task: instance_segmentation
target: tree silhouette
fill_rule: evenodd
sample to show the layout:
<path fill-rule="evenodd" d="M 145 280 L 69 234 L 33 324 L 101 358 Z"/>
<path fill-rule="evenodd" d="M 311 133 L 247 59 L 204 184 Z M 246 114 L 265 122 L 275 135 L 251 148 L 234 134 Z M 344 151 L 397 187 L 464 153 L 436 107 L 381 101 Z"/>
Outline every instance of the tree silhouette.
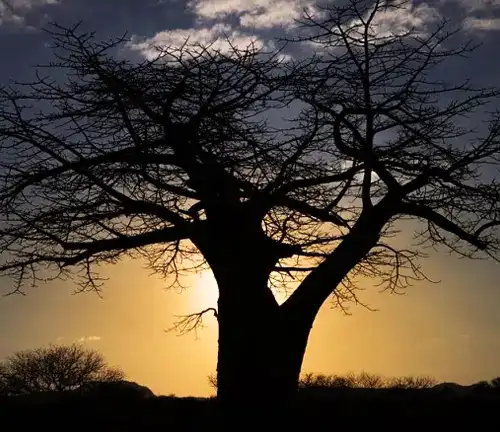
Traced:
<path fill-rule="evenodd" d="M 23 395 L 41 392 L 54 391 L 60 392 L 79 389 L 86 384 L 97 382 L 108 382 L 121 380 L 125 377 L 123 371 L 109 367 L 102 355 L 97 351 L 89 349 L 77 344 L 66 346 L 53 346 L 17 352 L 0 363 L 0 393 L 8 395 Z"/>
<path fill-rule="evenodd" d="M 496 389 L 500 388 L 500 377 L 494 377 L 490 382 L 491 387 Z"/>
<path fill-rule="evenodd" d="M 344 375 L 332 375 L 307 373 L 299 378 L 298 387 L 303 389 L 314 388 L 367 388 L 374 389 L 387 387 L 392 385 L 393 380 L 400 380 L 410 383 L 404 388 L 425 388 L 420 384 L 424 379 L 429 380 L 431 378 L 423 377 L 409 377 L 395 378 L 388 380 L 380 375 L 362 372 L 357 374 L 351 373 Z M 208 383 L 213 389 L 217 389 L 218 385 L 216 376 L 212 374 L 208 376 Z M 273 387 L 273 383 L 265 382 L 252 383 L 262 389 L 269 387 Z"/>
<path fill-rule="evenodd" d="M 392 388 L 407 389 L 426 389 L 431 388 L 438 384 L 437 380 L 430 376 L 422 375 L 424 376 L 409 376 L 395 377 L 389 380 L 388 387 Z"/>
<path fill-rule="evenodd" d="M 96 265 L 115 262 L 124 255 L 145 257 L 153 270 L 173 281 L 184 272 L 210 267 L 217 281 L 219 340 L 217 383 L 219 403 L 235 416 L 251 411 L 247 418 L 257 421 L 256 412 L 272 414 L 295 393 L 309 333 L 319 309 L 330 298 L 343 309 L 350 301 L 358 302 L 357 283 L 366 276 L 394 291 L 424 277 L 419 265 L 423 244 L 443 246 L 470 258 L 498 253 L 499 189 L 495 174 L 500 152 L 499 116 L 492 116 L 488 127 L 478 129 L 497 90 L 442 80 L 442 62 L 465 57 L 474 47 L 459 40 L 460 35 L 445 22 L 437 22 L 427 31 L 417 28 L 386 30 L 383 17 L 412 7 L 411 2 L 352 0 L 340 5 L 336 3 L 304 17 L 290 46 L 313 47 L 315 55 L 292 58 L 265 52 L 253 46 L 224 53 L 207 46 L 159 47 L 157 58 L 136 62 L 118 57 L 125 39 L 97 42 L 91 34 L 55 25 L 52 30 L 55 60 L 38 71 L 35 81 L 3 87 L 0 112 L 1 185 L 0 272 L 13 278 L 16 293 L 32 284 L 55 277 L 75 276 L 83 289 L 101 289 Z M 401 231 L 414 229 L 407 219 L 419 221 L 419 243 L 413 248 L 398 248 L 391 238 Z M 279 305 L 271 288 L 290 289 L 288 299 Z M 248 382 L 273 382 L 264 393 Z M 191 315 L 187 327 L 199 320 Z"/>
<path fill-rule="evenodd" d="M 329 375 L 308 373 L 302 376 L 299 382 L 299 387 L 304 388 L 366 388 L 370 389 L 389 388 L 412 389 L 420 389 L 431 388 L 437 384 L 437 380 L 429 376 L 414 376 L 386 377 L 376 374 L 362 372 L 357 374 L 352 373 L 345 375 Z"/>

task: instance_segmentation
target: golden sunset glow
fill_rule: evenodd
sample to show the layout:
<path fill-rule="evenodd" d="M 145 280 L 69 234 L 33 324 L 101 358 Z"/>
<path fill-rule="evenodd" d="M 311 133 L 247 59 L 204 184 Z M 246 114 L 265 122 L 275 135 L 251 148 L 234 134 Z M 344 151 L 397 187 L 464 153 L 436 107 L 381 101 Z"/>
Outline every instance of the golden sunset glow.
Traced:
<path fill-rule="evenodd" d="M 500 322 L 494 295 L 497 284 L 498 264 L 485 262 L 467 262 L 445 257 L 425 261 L 425 267 L 432 278 L 442 280 L 441 284 L 419 283 L 402 296 L 381 293 L 367 281 L 366 292 L 361 293 L 361 298 L 380 311 L 372 312 L 353 306 L 351 316 L 345 316 L 325 304 L 313 327 L 303 367 L 304 372 L 339 373 L 365 371 L 387 375 L 430 374 L 443 381 L 454 381 L 466 384 L 500 375 L 500 341 L 497 334 Z M 8 332 L 16 337 L 2 339 L 0 351 L 2 357 L 15 351 L 58 342 L 65 343 L 87 337 L 86 343 L 102 352 L 112 365 L 122 366 L 129 379 L 150 387 L 156 394 L 168 394 L 205 396 L 213 394 L 206 377 L 215 372 L 217 355 L 217 322 L 210 313 L 205 316 L 203 328 L 198 333 L 180 336 L 174 332 L 166 332 L 180 316 L 216 305 L 217 293 L 215 282 L 209 271 L 185 281 L 186 291 L 165 290 L 165 282 L 144 270 L 140 262 L 125 260 L 119 264 L 105 268 L 104 275 L 109 277 L 101 298 L 94 294 L 72 295 L 73 284 L 60 282 L 35 290 L 25 297 L 1 298 L 4 313 L 0 317 L 0 326 L 5 329 L 14 315 L 25 316 L 30 309 L 30 316 Z M 479 296 L 474 287 L 484 286 L 484 296 Z"/>
<path fill-rule="evenodd" d="M 211 271 L 205 270 L 198 274 L 189 277 L 189 281 L 193 284 L 192 288 L 194 292 L 191 295 L 193 305 L 201 310 L 210 307 L 217 307 L 218 295 L 218 290 L 217 283 Z"/>

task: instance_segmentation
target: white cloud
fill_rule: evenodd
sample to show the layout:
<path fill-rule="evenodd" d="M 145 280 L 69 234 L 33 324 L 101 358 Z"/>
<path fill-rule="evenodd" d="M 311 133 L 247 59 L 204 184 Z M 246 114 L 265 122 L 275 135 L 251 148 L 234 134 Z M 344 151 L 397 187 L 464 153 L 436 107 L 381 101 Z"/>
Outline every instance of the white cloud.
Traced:
<path fill-rule="evenodd" d="M 83 336 L 79 338 L 75 341 L 82 343 L 89 342 L 100 341 L 102 337 L 98 336 Z"/>
<path fill-rule="evenodd" d="M 419 31 L 425 32 L 427 26 L 437 20 L 440 16 L 437 9 L 424 2 L 414 6 L 411 2 L 402 1 L 400 7 L 392 9 L 382 10 L 377 13 L 373 21 L 372 27 L 372 31 L 376 34 L 381 37 L 387 36 L 392 34 L 401 35 L 412 29 Z"/>
<path fill-rule="evenodd" d="M 312 7 L 313 0 L 192 0 L 188 3 L 188 7 L 193 11 L 200 21 L 209 20 L 217 20 L 224 19 L 232 15 L 239 17 L 239 25 L 247 28 L 260 29 L 265 29 L 277 27 L 289 27 L 294 25 L 294 19 L 298 19 L 302 14 L 303 9 Z"/>
<path fill-rule="evenodd" d="M 301 17 L 305 8 L 310 14 L 320 16 L 324 13 L 314 7 L 315 0 L 190 0 L 187 7 L 196 15 L 198 27 L 190 29 L 178 29 L 161 31 L 152 37 L 145 39 L 134 37 L 128 45 L 130 49 L 140 52 L 143 56 L 149 59 L 156 58 L 159 52 L 155 47 L 166 48 L 173 48 L 181 46 L 188 40 L 188 45 L 200 45 L 204 46 L 211 44 L 212 49 L 227 53 L 231 51 L 231 44 L 237 48 L 246 49 L 252 42 L 255 48 L 273 48 L 272 41 L 265 41 L 258 31 L 280 27 L 287 30 L 295 25 L 295 20 Z M 425 2 L 414 5 L 410 2 L 397 1 L 403 2 L 401 8 L 378 12 L 372 26 L 372 31 L 380 36 L 391 34 L 401 34 L 413 27 L 425 33 L 426 27 L 440 17 L 436 8 Z M 227 21 L 236 17 L 239 21 L 239 29 L 234 29 Z"/>
<path fill-rule="evenodd" d="M 187 5 L 201 22 L 209 20 L 224 20 L 231 16 L 237 16 L 241 27 L 256 29 L 266 29 L 278 27 L 293 27 L 296 19 L 300 19 L 305 8 L 310 12 L 320 14 L 321 12 L 313 6 L 317 3 L 313 0 L 191 0 Z M 402 8 L 382 11 L 377 14 L 374 26 L 380 31 L 404 32 L 412 26 L 421 27 L 427 23 L 436 19 L 438 15 L 437 9 L 433 7 L 428 2 L 423 2 L 415 6 L 410 2 L 403 2 Z"/>
<path fill-rule="evenodd" d="M 59 0 L 0 0 L 0 25 L 8 22 L 16 24 L 20 24 L 24 23 L 24 16 L 29 10 L 46 5 L 51 5 L 59 3 Z"/>
<path fill-rule="evenodd" d="M 217 19 L 224 18 L 231 14 L 240 14 L 248 11 L 257 9 L 265 6 L 265 4 L 270 2 L 267 0 L 192 0 L 188 2 L 188 6 L 199 18 L 206 19 Z"/>
<path fill-rule="evenodd" d="M 174 50 L 187 42 L 187 46 L 204 46 L 211 45 L 212 50 L 224 53 L 228 53 L 232 51 L 232 46 L 237 49 L 244 49 L 248 47 L 252 44 L 256 48 L 261 48 L 265 45 L 263 41 L 255 36 L 245 34 L 233 29 L 227 24 L 219 23 L 209 27 L 190 29 L 168 30 L 162 31 L 150 38 L 140 41 L 135 37 L 128 43 L 128 47 L 133 50 L 138 51 L 148 59 L 152 59 L 158 56 L 159 52 L 158 48 L 169 48 Z"/>
<path fill-rule="evenodd" d="M 283 27 L 290 27 L 294 25 L 296 20 L 300 18 L 302 14 L 302 7 L 300 7 L 299 2 L 293 2 L 293 4 L 286 0 L 280 0 L 282 1 L 273 2 L 272 7 L 262 9 L 248 12 L 241 15 L 240 20 L 241 27 L 260 28 L 262 29 L 282 26 Z"/>
<path fill-rule="evenodd" d="M 383 4 L 378 6 L 382 8 L 376 14 L 371 24 L 371 30 L 373 34 L 382 37 L 393 35 L 402 35 L 413 29 L 414 31 L 425 33 L 429 24 L 436 22 L 440 17 L 439 11 L 425 2 L 415 5 L 405 0 L 397 0 L 390 3 L 400 7 L 394 8 L 383 9 Z M 349 28 L 354 25 L 361 24 L 360 20 L 349 22 Z M 372 8 L 365 15 L 365 19 L 372 12 Z"/>
<path fill-rule="evenodd" d="M 402 36 L 411 31 L 415 35 L 423 36 L 427 34 L 431 25 L 440 19 L 440 14 L 437 8 L 433 7 L 426 3 L 420 3 L 416 5 L 405 0 L 392 0 L 391 4 L 400 7 L 390 8 L 384 8 L 384 3 L 380 3 L 377 11 L 374 17 L 370 23 L 369 32 L 372 43 L 376 45 L 378 39 L 379 43 L 384 43 L 386 38 L 393 36 Z M 349 32 L 349 37 L 353 45 L 355 40 L 362 45 L 365 37 L 365 26 L 363 23 L 374 10 L 370 7 L 364 14 L 363 19 L 353 19 L 343 23 L 343 29 Z M 305 44 L 313 48 L 317 53 L 321 53 L 344 49 L 344 44 L 339 34 L 338 44 L 334 47 L 330 46 L 327 47 L 320 42 L 316 41 L 306 42 Z M 315 14 L 311 16 L 319 22 L 323 19 L 321 10 Z M 329 42 L 335 42 L 332 35 Z M 331 31 L 336 32 L 335 27 Z M 386 0 L 386 5 L 390 0 Z"/>
<path fill-rule="evenodd" d="M 464 28 L 468 30 L 485 31 L 500 30 L 500 18 L 477 18 L 469 17 L 464 22 Z"/>

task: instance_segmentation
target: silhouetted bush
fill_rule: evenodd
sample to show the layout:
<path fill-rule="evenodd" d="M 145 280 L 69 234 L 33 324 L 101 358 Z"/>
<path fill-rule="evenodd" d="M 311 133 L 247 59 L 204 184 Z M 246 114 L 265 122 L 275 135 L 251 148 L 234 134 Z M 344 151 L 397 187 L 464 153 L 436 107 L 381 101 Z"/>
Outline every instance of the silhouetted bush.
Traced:
<path fill-rule="evenodd" d="M 125 375 L 123 371 L 109 366 L 101 354 L 97 351 L 86 348 L 78 344 L 66 346 L 52 345 L 48 347 L 17 352 L 0 363 L 0 393 L 6 395 L 22 395 L 46 392 L 59 392 L 80 389 L 85 383 L 118 381 L 123 379 Z"/>
<path fill-rule="evenodd" d="M 430 376 L 422 375 L 424 376 L 407 376 L 391 378 L 387 383 L 387 387 L 391 388 L 412 389 L 422 389 L 431 388 L 435 386 L 438 382 L 436 379 Z"/>
<path fill-rule="evenodd" d="M 500 389 L 500 377 L 496 377 L 490 381 L 492 387 L 496 389 Z"/>
<path fill-rule="evenodd" d="M 329 375 L 308 373 L 303 375 L 299 382 L 299 388 L 362 388 L 373 389 L 390 388 L 413 389 L 419 389 L 430 388 L 437 384 L 437 380 L 429 376 L 415 376 L 393 377 L 387 377 L 377 374 L 373 374 L 365 372 L 359 373 L 350 373 L 346 375 Z"/>

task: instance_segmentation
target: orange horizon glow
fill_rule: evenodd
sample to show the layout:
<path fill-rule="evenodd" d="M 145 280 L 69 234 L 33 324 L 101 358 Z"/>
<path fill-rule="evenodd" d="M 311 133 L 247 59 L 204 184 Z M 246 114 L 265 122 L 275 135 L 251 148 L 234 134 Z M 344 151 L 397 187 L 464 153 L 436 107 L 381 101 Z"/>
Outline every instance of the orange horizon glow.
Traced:
<path fill-rule="evenodd" d="M 84 337 L 86 343 L 102 352 L 110 364 L 122 367 L 128 379 L 147 386 L 157 394 L 185 396 L 207 396 L 214 393 L 208 382 L 208 376 L 216 371 L 217 351 L 217 322 L 211 314 L 206 314 L 203 330 L 182 336 L 165 330 L 172 327 L 176 317 L 216 306 L 218 292 L 211 272 L 191 276 L 182 282 L 190 287 L 185 291 L 165 290 L 165 282 L 144 270 L 139 261 L 125 260 L 114 266 L 106 267 L 103 276 L 109 277 L 101 299 L 92 293 L 72 295 L 73 285 L 61 281 L 30 291 L 26 297 L 9 297 L 0 299 L 0 326 L 3 330 L 0 358 L 22 349 L 28 349 L 53 343 L 69 343 Z M 490 262 L 471 262 L 441 256 L 423 262 L 432 279 L 443 279 L 439 285 L 420 283 L 402 296 L 381 294 L 367 282 L 367 289 L 360 298 L 379 310 L 373 313 L 353 305 L 352 316 L 345 316 L 325 304 L 313 326 L 302 372 L 337 374 L 363 371 L 389 376 L 414 375 L 431 375 L 440 381 L 451 381 L 468 384 L 500 375 L 500 339 L 497 331 L 500 321 L 495 305 L 498 265 Z M 14 327 L 15 316 L 19 318 Z"/>

